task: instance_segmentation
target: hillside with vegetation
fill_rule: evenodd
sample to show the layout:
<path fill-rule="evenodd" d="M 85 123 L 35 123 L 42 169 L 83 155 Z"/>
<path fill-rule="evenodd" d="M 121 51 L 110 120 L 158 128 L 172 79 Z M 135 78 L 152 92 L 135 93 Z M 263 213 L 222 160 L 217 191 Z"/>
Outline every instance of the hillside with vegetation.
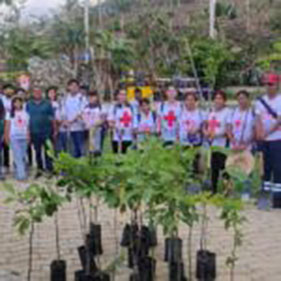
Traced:
<path fill-rule="evenodd" d="M 30 65 L 30 58 L 35 57 L 44 60 L 57 59 L 62 63 L 67 62 L 72 74 L 87 80 L 91 76 L 91 82 L 102 90 L 114 87 L 115 83 L 122 75 L 130 70 L 144 73 L 150 77 L 169 76 L 194 76 L 196 70 L 201 81 L 212 86 L 217 87 L 228 85 L 259 85 L 262 72 L 271 69 L 279 70 L 281 57 L 281 2 L 277 0 L 218 0 L 216 5 L 215 38 L 210 40 L 209 33 L 209 0 L 106 0 L 91 8 L 89 18 L 90 23 L 89 44 L 89 50 L 85 51 L 84 7 L 75 0 L 68 0 L 66 4 L 55 11 L 51 17 L 45 18 L 39 18 L 32 21 L 19 24 L 21 11 L 19 6 L 9 2 L 12 6 L 5 22 L 1 27 L 1 40 L 0 53 L 9 70 L 16 71 L 20 70 L 27 71 Z"/>

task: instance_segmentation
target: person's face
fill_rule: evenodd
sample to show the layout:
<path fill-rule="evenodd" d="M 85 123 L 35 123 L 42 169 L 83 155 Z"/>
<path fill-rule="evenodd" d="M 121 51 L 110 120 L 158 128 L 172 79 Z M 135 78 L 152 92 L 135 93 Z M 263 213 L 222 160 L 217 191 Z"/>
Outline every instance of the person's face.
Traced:
<path fill-rule="evenodd" d="M 278 86 L 276 82 L 276 84 L 273 83 L 269 83 L 265 86 L 267 87 L 267 91 L 269 95 L 273 95 L 277 94 L 278 90 Z"/>
<path fill-rule="evenodd" d="M 17 95 L 24 97 L 26 96 L 26 95 L 25 91 L 21 90 L 19 90 L 18 92 L 17 90 Z"/>
<path fill-rule="evenodd" d="M 249 100 L 245 95 L 241 94 L 240 94 L 237 99 L 238 103 L 240 108 L 247 108 L 249 105 Z"/>
<path fill-rule="evenodd" d="M 4 94 L 8 97 L 12 97 L 14 94 L 14 89 L 12 88 L 7 88 L 4 90 Z"/>
<path fill-rule="evenodd" d="M 118 101 L 121 103 L 125 103 L 127 98 L 126 96 L 126 92 L 124 91 L 120 91 L 118 95 Z"/>
<path fill-rule="evenodd" d="M 98 97 L 96 96 L 90 96 L 89 98 L 89 102 L 92 104 L 94 104 L 98 102 Z"/>
<path fill-rule="evenodd" d="M 193 96 L 189 95 L 189 97 L 188 95 L 185 101 L 185 104 L 188 109 L 194 109 L 196 106 L 196 100 Z"/>
<path fill-rule="evenodd" d="M 225 102 L 224 98 L 220 95 L 216 95 L 215 99 L 214 100 L 214 104 L 216 109 L 221 109 L 223 106 L 224 108 Z"/>
<path fill-rule="evenodd" d="M 40 100 L 42 97 L 42 93 L 41 89 L 34 89 L 33 92 L 33 98 L 36 100 Z"/>
<path fill-rule="evenodd" d="M 76 83 L 75 82 L 71 83 L 68 87 L 69 91 L 74 94 L 79 92 L 79 85 Z"/>
<path fill-rule="evenodd" d="M 18 98 L 14 103 L 14 106 L 16 110 L 21 110 L 22 108 L 22 100 L 21 102 Z"/>
<path fill-rule="evenodd" d="M 144 102 L 143 104 L 142 102 L 141 109 L 144 113 L 145 113 L 149 112 L 150 108 L 149 104 L 148 104 Z"/>
<path fill-rule="evenodd" d="M 55 89 L 52 89 L 48 91 L 48 98 L 52 101 L 53 101 L 57 98 L 56 97 L 57 94 Z"/>
<path fill-rule="evenodd" d="M 167 98 L 169 101 L 173 101 L 175 100 L 177 95 L 177 91 L 175 89 L 171 88 L 172 89 L 168 89 L 166 93 L 167 97 Z"/>

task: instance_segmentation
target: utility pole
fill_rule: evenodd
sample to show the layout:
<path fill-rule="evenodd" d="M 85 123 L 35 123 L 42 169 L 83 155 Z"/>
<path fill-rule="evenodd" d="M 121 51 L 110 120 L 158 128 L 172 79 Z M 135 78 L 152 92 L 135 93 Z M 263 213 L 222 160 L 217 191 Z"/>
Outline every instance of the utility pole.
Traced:
<path fill-rule="evenodd" d="M 216 0 L 208 0 L 210 1 L 209 4 L 210 21 L 209 24 L 209 34 L 210 38 L 215 39 L 216 35 L 215 25 L 216 13 Z"/>
<path fill-rule="evenodd" d="M 89 8 L 90 4 L 89 0 L 84 0 L 84 21 L 85 37 L 85 44 L 86 52 L 90 51 L 89 50 L 90 29 L 89 16 Z"/>

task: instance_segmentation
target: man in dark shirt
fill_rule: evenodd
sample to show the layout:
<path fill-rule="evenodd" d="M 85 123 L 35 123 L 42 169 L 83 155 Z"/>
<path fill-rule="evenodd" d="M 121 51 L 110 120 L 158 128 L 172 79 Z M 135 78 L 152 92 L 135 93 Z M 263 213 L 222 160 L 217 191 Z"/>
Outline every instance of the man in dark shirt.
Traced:
<path fill-rule="evenodd" d="M 52 162 L 50 158 L 47 153 L 47 141 L 51 140 L 54 127 L 54 114 L 53 109 L 51 103 L 47 100 L 42 98 L 42 91 L 38 88 L 33 88 L 33 94 L 32 98 L 27 104 L 26 109 L 30 116 L 30 127 L 31 141 L 34 147 L 36 155 L 36 160 L 38 171 L 36 177 L 39 177 L 44 170 L 51 172 L 52 170 Z M 42 151 L 44 148 L 44 162 L 42 156 Z"/>

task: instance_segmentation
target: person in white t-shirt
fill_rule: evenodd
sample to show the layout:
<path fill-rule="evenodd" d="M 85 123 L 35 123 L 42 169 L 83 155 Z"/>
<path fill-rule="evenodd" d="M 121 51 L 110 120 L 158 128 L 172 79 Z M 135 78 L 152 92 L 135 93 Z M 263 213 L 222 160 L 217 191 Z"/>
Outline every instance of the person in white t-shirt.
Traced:
<path fill-rule="evenodd" d="M 226 147 L 227 143 L 227 126 L 229 118 L 229 110 L 226 106 L 226 102 L 227 98 L 226 93 L 222 91 L 216 91 L 213 96 L 214 104 L 214 108 L 208 113 L 207 120 L 203 129 L 204 135 L 210 146 L 217 147 Z M 217 187 L 219 178 L 222 171 L 223 171 L 225 167 L 226 155 L 220 152 L 213 152 L 211 159 L 211 167 L 212 189 L 213 193 L 217 193 Z"/>
<path fill-rule="evenodd" d="M 105 111 L 102 106 L 99 99 L 98 93 L 94 91 L 90 91 L 88 94 L 88 100 L 89 102 L 84 109 L 82 115 L 83 120 L 86 128 L 89 132 L 89 151 L 90 153 L 94 153 L 96 155 L 100 155 L 102 151 L 102 146 L 103 136 L 102 138 L 103 130 L 103 126 L 105 122 L 105 118 L 106 114 Z"/>
<path fill-rule="evenodd" d="M 202 131 L 204 123 L 206 119 L 206 115 L 198 106 L 198 98 L 195 92 L 190 92 L 186 94 L 183 107 L 182 108 L 179 120 L 179 130 L 180 142 L 182 145 L 187 147 L 192 146 L 200 146 L 202 142 Z"/>
<path fill-rule="evenodd" d="M 145 98 L 140 100 L 139 105 L 139 111 L 137 115 L 136 114 L 135 130 L 137 141 L 140 142 L 144 141 L 146 138 L 156 133 L 156 127 L 157 117 L 156 112 L 152 111 L 150 106 L 150 102 L 149 99 Z"/>
<path fill-rule="evenodd" d="M 11 112 L 7 114 L 6 119 L 5 135 L 5 139 L 6 143 L 11 145 L 15 167 L 15 176 L 17 180 L 24 180 L 27 178 L 26 167 L 26 159 L 27 147 L 30 140 L 29 125 L 29 121 L 30 119 L 28 114 L 23 108 L 23 99 L 17 96 L 12 99 L 12 105 Z"/>
<path fill-rule="evenodd" d="M 252 107 L 251 106 L 250 98 L 250 94 L 246 91 L 241 90 L 236 95 L 238 103 L 238 106 L 233 109 L 229 116 L 228 125 L 229 123 L 228 130 L 228 135 L 230 142 L 230 146 L 232 150 L 237 151 L 252 150 L 255 138 L 255 115 Z"/>
<path fill-rule="evenodd" d="M 84 123 L 82 119 L 82 113 L 87 103 L 86 98 L 80 93 L 79 88 L 79 81 L 73 79 L 68 82 L 68 89 L 69 93 L 63 102 L 64 112 L 66 120 L 61 124 L 66 127 L 70 134 L 73 146 L 73 153 L 72 153 L 75 158 L 80 158 L 83 154 L 84 145 L 85 141 L 85 130 Z"/>
<path fill-rule="evenodd" d="M 257 135 L 259 140 L 262 141 L 262 149 L 264 161 L 264 185 L 281 185 L 281 167 L 280 163 L 281 155 L 281 94 L 278 93 L 279 76 L 275 74 L 270 74 L 265 77 L 265 82 L 267 89 L 267 93 L 260 98 L 258 98 L 255 107 L 255 111 L 257 118 Z"/>
<path fill-rule="evenodd" d="M 113 136 L 112 145 L 114 153 L 126 153 L 128 148 L 132 145 L 134 138 L 134 134 L 133 136 L 134 131 L 135 117 L 134 111 L 132 107 L 128 102 L 126 92 L 125 90 L 119 90 L 117 96 L 117 102 L 111 108 L 108 117 L 109 126 L 113 131 Z"/>
<path fill-rule="evenodd" d="M 159 104 L 157 111 L 158 118 L 157 123 L 157 130 L 161 137 L 164 142 L 164 146 L 168 146 L 174 144 L 179 138 L 179 121 L 181 110 L 181 106 L 180 102 L 176 100 L 177 92 L 175 88 L 171 86 L 167 89 L 166 94 L 167 100 L 164 102 Z"/>

